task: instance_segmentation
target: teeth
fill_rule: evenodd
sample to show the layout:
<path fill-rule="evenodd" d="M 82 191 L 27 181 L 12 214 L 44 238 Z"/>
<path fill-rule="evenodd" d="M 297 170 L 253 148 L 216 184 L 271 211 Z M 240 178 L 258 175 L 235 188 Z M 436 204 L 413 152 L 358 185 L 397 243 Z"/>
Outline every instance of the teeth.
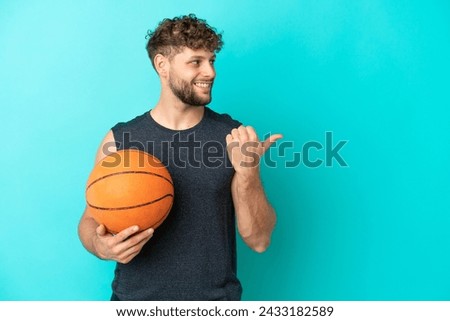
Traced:
<path fill-rule="evenodd" d="M 203 88 L 209 88 L 211 85 L 211 83 L 205 82 L 195 82 L 197 83 L 193 83 L 197 86 Z"/>

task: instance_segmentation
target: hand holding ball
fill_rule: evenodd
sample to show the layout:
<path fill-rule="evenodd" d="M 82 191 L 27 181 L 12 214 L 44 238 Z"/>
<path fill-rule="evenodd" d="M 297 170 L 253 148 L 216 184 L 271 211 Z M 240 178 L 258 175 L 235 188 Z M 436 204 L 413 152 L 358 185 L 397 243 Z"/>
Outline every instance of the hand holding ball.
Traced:
<path fill-rule="evenodd" d="M 154 156 L 139 150 L 130 149 L 118 151 L 104 158 L 96 164 L 88 179 L 86 190 L 86 199 L 90 215 L 100 224 L 104 224 L 108 231 L 115 234 L 133 225 L 138 225 L 141 231 L 148 228 L 157 228 L 166 218 L 169 213 L 173 203 L 174 194 L 173 181 L 166 167 Z"/>

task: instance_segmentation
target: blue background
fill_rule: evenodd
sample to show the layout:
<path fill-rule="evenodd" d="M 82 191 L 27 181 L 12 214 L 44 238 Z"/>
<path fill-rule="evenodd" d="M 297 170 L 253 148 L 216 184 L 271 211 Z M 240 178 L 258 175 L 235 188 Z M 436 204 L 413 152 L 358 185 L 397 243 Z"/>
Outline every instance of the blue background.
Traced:
<path fill-rule="evenodd" d="M 0 107 L 1 131 L 0 300 L 108 300 L 114 263 L 99 260 L 84 250 L 77 237 L 77 225 L 84 207 L 84 188 L 98 146 L 105 133 L 117 122 L 127 120 L 151 108 L 159 97 L 159 81 L 146 55 L 144 37 L 161 19 L 193 12 L 224 33 L 225 46 L 217 60 L 217 78 L 211 107 L 256 128 L 261 137 L 270 132 L 279 132 L 294 145 L 282 157 L 275 147 L 269 152 L 277 167 L 262 166 L 262 174 L 268 196 L 278 213 L 278 222 L 269 250 L 261 255 L 254 253 L 239 240 L 238 268 L 246 300 L 450 300 L 450 294 L 450 171 L 450 99 L 449 95 L 450 53 L 450 1 L 329 0 L 279 1 L 152 1 L 0 1 Z M 349 140 L 340 153 L 349 166 L 344 168 L 335 162 L 330 166 L 286 168 L 285 163 L 293 158 L 309 140 L 324 143 L 326 131 L 333 132 L 333 141 Z M 324 157 L 323 150 L 310 154 L 313 159 Z"/>

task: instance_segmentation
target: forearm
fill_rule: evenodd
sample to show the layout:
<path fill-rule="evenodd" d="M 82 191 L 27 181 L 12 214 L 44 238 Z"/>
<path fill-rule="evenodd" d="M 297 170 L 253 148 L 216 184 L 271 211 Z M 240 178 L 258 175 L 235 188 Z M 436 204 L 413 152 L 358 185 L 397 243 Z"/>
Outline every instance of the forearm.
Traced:
<path fill-rule="evenodd" d="M 258 252 L 264 252 L 270 243 L 271 235 L 275 225 L 276 217 L 274 210 L 267 200 L 260 178 L 259 165 L 259 161 L 263 155 L 273 143 L 283 136 L 279 134 L 272 135 L 263 142 L 260 142 L 254 129 L 250 126 L 241 126 L 234 129 L 226 137 L 228 155 L 233 165 L 235 172 L 232 183 L 232 193 L 236 214 L 238 230 L 244 241 L 254 250 Z"/>
<path fill-rule="evenodd" d="M 271 235 L 275 225 L 276 217 L 274 210 L 267 200 L 259 175 L 255 175 L 251 177 L 246 177 L 235 173 L 232 185 L 232 191 L 237 220 L 238 230 L 246 244 L 257 252 L 262 252 L 266 250 L 270 243 Z"/>
<path fill-rule="evenodd" d="M 96 235 L 96 229 L 98 226 L 97 222 L 91 217 L 87 215 L 86 209 L 80 221 L 78 228 L 78 234 L 81 242 L 86 249 L 91 253 L 98 257 L 100 256 L 96 252 L 94 244 L 94 238 Z"/>

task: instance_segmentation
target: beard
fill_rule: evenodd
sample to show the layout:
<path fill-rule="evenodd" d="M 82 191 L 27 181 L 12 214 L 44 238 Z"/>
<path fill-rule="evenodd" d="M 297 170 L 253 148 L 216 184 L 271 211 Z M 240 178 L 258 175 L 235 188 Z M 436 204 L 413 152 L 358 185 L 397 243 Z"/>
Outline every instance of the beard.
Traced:
<path fill-rule="evenodd" d="M 176 97 L 180 99 L 184 103 L 193 106 L 203 106 L 210 103 L 212 99 L 211 91 L 212 89 L 212 83 L 211 85 L 210 92 L 208 96 L 201 96 L 196 93 L 194 89 L 195 85 L 188 82 L 179 78 L 175 78 L 169 77 L 169 86 L 172 91 Z"/>

